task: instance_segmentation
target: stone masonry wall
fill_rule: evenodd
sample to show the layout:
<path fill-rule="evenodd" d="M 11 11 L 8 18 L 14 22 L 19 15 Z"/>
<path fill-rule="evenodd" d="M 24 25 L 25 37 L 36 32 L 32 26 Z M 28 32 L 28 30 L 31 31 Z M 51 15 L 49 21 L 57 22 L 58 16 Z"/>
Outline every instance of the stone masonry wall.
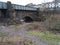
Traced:
<path fill-rule="evenodd" d="M 36 16 L 36 12 L 28 11 L 16 11 L 16 17 L 20 19 L 22 19 L 27 16 L 31 17 L 34 21 L 34 16 Z"/>

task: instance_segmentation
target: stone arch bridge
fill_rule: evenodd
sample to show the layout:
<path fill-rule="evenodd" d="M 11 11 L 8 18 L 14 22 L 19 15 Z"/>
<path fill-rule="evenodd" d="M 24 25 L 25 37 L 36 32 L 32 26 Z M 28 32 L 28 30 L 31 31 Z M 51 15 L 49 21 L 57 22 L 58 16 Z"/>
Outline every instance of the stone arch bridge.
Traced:
<path fill-rule="evenodd" d="M 19 20 L 23 19 L 27 20 L 30 19 L 28 20 L 32 19 L 30 20 L 35 20 L 34 17 L 36 16 L 37 8 L 36 8 L 25 6 L 14 4 L 12 4 L 12 3 L 8 1 L 7 3 L 3 2 L 0 2 L 0 22 L 7 22 L 7 20 L 16 20 L 14 19 Z"/>

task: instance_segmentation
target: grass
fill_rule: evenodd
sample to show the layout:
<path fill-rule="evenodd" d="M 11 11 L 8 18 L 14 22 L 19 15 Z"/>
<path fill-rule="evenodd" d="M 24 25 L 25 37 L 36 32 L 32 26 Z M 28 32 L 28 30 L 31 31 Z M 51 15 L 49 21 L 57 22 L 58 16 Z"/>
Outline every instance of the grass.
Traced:
<path fill-rule="evenodd" d="M 5 36 L 7 35 L 4 36 L 5 33 L 0 32 L 0 45 L 36 45 L 36 43 L 31 40 L 32 39 L 25 37 L 27 38 L 25 38 L 18 36 L 7 36 L 9 35 Z"/>
<path fill-rule="evenodd" d="M 57 45 L 58 43 L 59 41 L 60 43 L 60 34 L 58 34 L 56 35 L 48 32 L 44 33 L 46 32 L 40 32 L 34 31 L 30 31 L 26 33 L 31 34 L 35 36 L 39 37 L 39 38 L 47 41 L 49 45 Z"/>

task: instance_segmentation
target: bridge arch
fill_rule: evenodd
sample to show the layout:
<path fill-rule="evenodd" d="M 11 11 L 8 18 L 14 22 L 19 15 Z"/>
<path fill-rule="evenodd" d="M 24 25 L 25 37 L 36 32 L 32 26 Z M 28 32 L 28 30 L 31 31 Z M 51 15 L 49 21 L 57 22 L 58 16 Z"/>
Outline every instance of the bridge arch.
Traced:
<path fill-rule="evenodd" d="M 27 16 L 23 17 L 24 21 L 27 22 L 32 22 L 33 20 L 33 18 L 29 16 Z"/>

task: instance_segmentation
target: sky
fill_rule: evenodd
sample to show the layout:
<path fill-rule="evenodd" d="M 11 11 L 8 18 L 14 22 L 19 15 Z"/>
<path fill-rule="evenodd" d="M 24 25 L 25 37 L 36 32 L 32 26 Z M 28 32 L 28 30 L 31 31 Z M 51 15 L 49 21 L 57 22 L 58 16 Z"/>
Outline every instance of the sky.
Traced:
<path fill-rule="evenodd" d="M 46 2 L 50 2 L 54 0 L 0 0 L 0 1 L 5 2 L 10 1 L 15 4 L 24 5 L 31 3 L 36 4 L 40 4 Z"/>

